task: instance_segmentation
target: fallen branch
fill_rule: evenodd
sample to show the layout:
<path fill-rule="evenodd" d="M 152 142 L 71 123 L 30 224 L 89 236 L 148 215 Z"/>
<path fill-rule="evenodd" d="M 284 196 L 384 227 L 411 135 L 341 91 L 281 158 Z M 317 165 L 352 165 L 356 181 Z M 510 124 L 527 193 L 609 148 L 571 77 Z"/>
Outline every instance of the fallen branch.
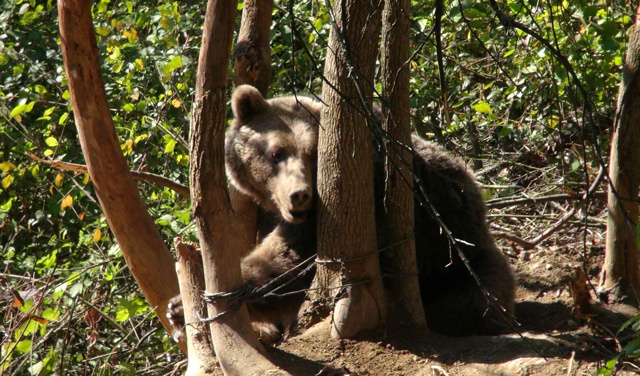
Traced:
<path fill-rule="evenodd" d="M 526 250 L 532 249 L 537 245 L 546 239 L 558 230 L 563 227 L 570 218 L 574 216 L 576 212 L 576 208 L 574 207 L 564 216 L 552 226 L 546 230 L 538 236 L 530 240 L 523 239 L 511 234 L 503 232 L 491 232 L 494 237 L 506 239 L 515 243 L 521 246 Z"/>
<path fill-rule="evenodd" d="M 500 238 L 508 240 L 513 242 L 519 245 L 525 249 L 530 249 L 536 246 L 532 244 L 532 243 L 517 236 L 510 233 L 505 232 L 501 231 L 492 231 L 491 233 L 494 238 Z"/>
<path fill-rule="evenodd" d="M 168 188 L 183 196 L 188 197 L 190 195 L 188 187 L 179 183 L 170 180 L 160 175 L 146 172 L 136 171 L 129 171 L 134 179 L 160 185 Z M 51 166 L 58 169 L 80 173 L 88 173 L 87 165 L 43 159 L 32 153 L 26 152 L 27 156 L 37 161 Z"/>
<path fill-rule="evenodd" d="M 487 207 L 491 209 L 496 209 L 511 206 L 552 202 L 583 200 L 585 195 L 581 194 L 555 194 L 557 195 L 552 195 L 536 197 L 515 198 L 501 199 L 493 199 L 487 201 Z M 591 193 L 590 197 L 601 199 L 607 198 L 605 190 Z"/>
<path fill-rule="evenodd" d="M 576 205 L 552 226 L 536 237 L 530 240 L 522 239 L 514 235 L 502 232 L 493 232 L 494 236 L 512 241 L 520 245 L 525 249 L 531 249 L 546 239 L 555 232 L 564 226 L 575 214 L 578 206 L 589 198 L 601 196 L 604 197 L 607 192 L 596 192 L 597 188 L 604 176 L 604 170 L 601 166 L 597 176 L 587 191 L 579 195 L 567 195 L 569 194 L 547 196 L 531 198 L 507 200 L 503 200 L 502 203 L 507 202 L 511 204 L 516 201 L 528 201 L 525 203 L 553 202 L 558 201 L 558 197 L 563 196 L 562 200 L 580 200 L 581 202 Z"/>

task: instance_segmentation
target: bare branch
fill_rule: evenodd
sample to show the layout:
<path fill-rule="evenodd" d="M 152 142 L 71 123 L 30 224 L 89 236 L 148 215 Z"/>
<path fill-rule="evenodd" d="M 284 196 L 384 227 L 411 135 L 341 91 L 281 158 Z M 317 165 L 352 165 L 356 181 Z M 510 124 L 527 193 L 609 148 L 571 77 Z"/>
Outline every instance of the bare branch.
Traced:
<path fill-rule="evenodd" d="M 129 170 L 129 172 L 135 180 L 145 181 L 151 183 L 160 185 L 168 188 L 185 197 L 189 197 L 189 187 L 173 181 L 160 175 L 146 172 Z M 43 159 L 32 153 L 26 152 L 27 156 L 37 161 L 51 166 L 57 169 L 79 173 L 89 173 L 86 165 L 67 162 Z"/>

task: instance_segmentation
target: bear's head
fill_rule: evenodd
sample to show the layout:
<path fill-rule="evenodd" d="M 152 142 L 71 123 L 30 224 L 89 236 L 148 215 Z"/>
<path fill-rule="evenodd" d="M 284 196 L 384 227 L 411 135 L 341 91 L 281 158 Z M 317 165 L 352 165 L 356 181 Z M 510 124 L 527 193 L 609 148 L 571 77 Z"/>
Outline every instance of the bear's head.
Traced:
<path fill-rule="evenodd" d="M 265 209 L 277 213 L 285 220 L 292 223 L 300 223 L 304 221 L 308 210 L 312 207 L 315 185 L 317 162 L 317 143 L 318 129 L 322 105 L 310 98 L 302 96 L 283 97 L 265 100 L 257 89 L 248 85 L 242 85 L 235 90 L 232 97 L 232 106 L 234 117 L 232 124 L 226 135 L 225 155 L 227 175 L 235 187 L 255 200 Z"/>

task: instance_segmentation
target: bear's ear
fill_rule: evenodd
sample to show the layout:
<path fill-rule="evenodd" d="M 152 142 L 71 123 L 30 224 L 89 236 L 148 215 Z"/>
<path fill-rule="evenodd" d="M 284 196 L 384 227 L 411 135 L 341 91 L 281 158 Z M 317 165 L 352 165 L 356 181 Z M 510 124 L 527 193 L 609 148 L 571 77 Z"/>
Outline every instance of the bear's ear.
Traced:
<path fill-rule="evenodd" d="M 269 106 L 258 90 L 254 87 L 250 85 L 239 85 L 234 91 L 232 95 L 232 108 L 235 118 L 239 120 L 241 123 L 245 123 L 255 116 L 265 112 Z"/>

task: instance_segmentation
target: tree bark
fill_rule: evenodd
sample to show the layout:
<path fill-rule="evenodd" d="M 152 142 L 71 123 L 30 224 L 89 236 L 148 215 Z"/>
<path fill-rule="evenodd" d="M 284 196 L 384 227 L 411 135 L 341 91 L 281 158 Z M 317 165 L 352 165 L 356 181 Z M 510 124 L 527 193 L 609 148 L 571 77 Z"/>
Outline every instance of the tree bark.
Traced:
<path fill-rule="evenodd" d="M 316 277 L 317 285 L 325 287 L 344 287 L 327 291 L 335 297 L 336 304 L 333 312 L 332 337 L 351 337 L 364 330 L 374 328 L 384 321 L 386 314 L 386 304 L 380 276 L 376 241 L 373 185 L 372 136 L 367 128 L 365 118 L 353 105 L 363 111 L 363 106 L 357 102 L 361 95 L 370 106 L 372 87 L 368 84 L 359 95 L 354 77 L 367 84 L 373 81 L 378 38 L 380 30 L 381 3 L 350 0 L 334 1 L 333 14 L 335 24 L 330 33 L 324 74 L 330 84 L 323 84 L 323 99 L 326 104 L 319 133 L 318 158 L 318 256 L 320 260 Z"/>
<path fill-rule="evenodd" d="M 385 162 L 384 228 L 381 232 L 386 235 L 378 240 L 381 248 L 393 247 L 385 252 L 391 254 L 391 268 L 399 273 L 399 276 L 390 278 L 389 285 L 393 295 L 414 324 L 427 325 L 421 298 L 417 270 L 414 230 L 414 210 L 412 166 L 410 106 L 409 87 L 409 58 L 410 0 L 385 1 L 382 19 L 381 73 L 382 79 L 382 127 L 388 132 L 389 140 L 385 142 L 387 152 Z"/>
<path fill-rule="evenodd" d="M 249 84 L 257 88 L 266 99 L 271 78 L 270 36 L 271 17 L 273 6 L 273 0 L 248 0 L 244 2 L 241 24 L 237 42 L 234 51 L 234 81 L 235 85 Z M 238 218 L 238 227 L 235 234 L 241 251 L 241 257 L 247 254 L 256 246 L 258 227 L 259 207 L 251 198 L 231 186 L 229 189 L 232 206 Z"/>
<path fill-rule="evenodd" d="M 640 179 L 640 32 L 639 8 L 636 17 L 636 23 L 631 33 L 619 95 L 611 147 L 609 166 L 610 185 L 608 199 L 608 216 L 605 257 L 599 289 L 609 294 L 611 298 L 628 300 L 637 305 L 640 294 L 640 281 L 637 227 L 639 214 L 638 191 Z"/>
<path fill-rule="evenodd" d="M 243 283 L 240 270 L 239 252 L 230 236 L 235 229 L 234 217 L 229 198 L 224 163 L 224 135 L 226 116 L 227 71 L 236 13 L 237 1 L 222 1 L 208 0 L 197 74 L 196 89 L 190 136 L 190 183 L 192 203 L 202 253 L 206 288 L 209 293 L 232 292 L 240 288 Z M 225 375 L 277 374 L 281 372 L 263 355 L 264 350 L 252 330 L 246 306 L 233 307 L 223 298 L 209 305 L 209 316 L 213 317 L 232 308 L 231 313 L 220 316 L 210 324 L 215 351 Z"/>
<path fill-rule="evenodd" d="M 248 84 L 255 87 L 260 91 L 264 98 L 267 98 L 268 90 L 271 78 L 271 60 L 269 43 L 273 4 L 273 0 L 245 0 L 243 7 L 242 20 L 237 43 L 234 50 L 235 72 L 235 78 L 234 83 L 238 86 L 244 84 Z"/>
<path fill-rule="evenodd" d="M 89 0 L 76 1 L 60 0 L 58 6 L 62 50 L 76 125 L 88 170 L 103 211 L 121 249 L 126 262 L 146 298 L 165 328 L 171 329 L 166 314 L 168 300 L 179 292 L 173 259 L 140 197 L 126 162 L 122 154 L 110 113 L 103 82 L 92 20 Z M 186 344 L 182 341 L 181 347 L 186 353 Z"/>
<path fill-rule="evenodd" d="M 184 320 L 188 351 L 188 366 L 184 376 L 200 376 L 213 375 L 216 368 L 216 363 L 209 329 L 207 325 L 198 321 L 200 317 L 207 317 L 207 308 L 202 297 L 202 292 L 205 288 L 202 260 L 200 252 L 191 244 L 185 243 L 176 237 L 174 244 L 178 257 L 175 268 L 178 278 L 184 311 Z"/>

